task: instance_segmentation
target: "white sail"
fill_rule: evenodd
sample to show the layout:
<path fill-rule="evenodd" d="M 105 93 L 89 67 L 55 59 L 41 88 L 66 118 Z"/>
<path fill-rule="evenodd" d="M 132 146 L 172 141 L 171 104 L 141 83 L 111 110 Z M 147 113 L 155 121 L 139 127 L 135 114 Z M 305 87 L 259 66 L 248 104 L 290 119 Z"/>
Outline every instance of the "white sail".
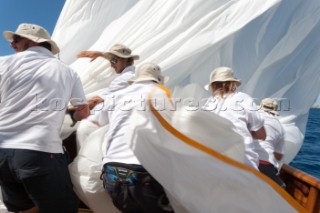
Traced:
<path fill-rule="evenodd" d="M 303 212 L 302 207 L 276 183 L 257 170 L 244 164 L 244 149 L 243 138 L 236 131 L 234 126 L 230 121 L 215 114 L 201 111 L 193 111 L 180 109 L 173 112 L 158 111 L 154 110 L 134 112 L 131 124 L 126 135 L 128 143 L 143 165 L 164 187 L 171 203 L 176 213 L 225 212 L 257 212 L 258 208 L 260 213 L 279 212 Z M 154 107 L 151 101 L 149 107 Z"/>
<path fill-rule="evenodd" d="M 160 65 L 165 75 L 171 78 L 167 85 L 173 92 L 174 97 L 183 99 L 192 98 L 200 105 L 204 103 L 201 99 L 211 95 L 203 90 L 203 85 L 208 83 L 209 74 L 214 68 L 222 65 L 232 67 L 235 72 L 235 76 L 241 79 L 243 83 L 239 89 L 255 98 L 257 102 L 266 97 L 272 97 L 280 100 L 280 119 L 286 131 L 286 144 L 285 163 L 289 163 L 295 156 L 302 145 L 309 109 L 319 95 L 320 71 L 320 18 L 319 13 L 320 1 L 316 0 L 303 1 L 299 0 L 257 0 L 253 1 L 215 0 L 108 0 L 67 0 L 62 11 L 53 34 L 53 38 L 61 48 L 60 58 L 74 68 L 80 75 L 87 95 L 93 94 L 98 90 L 107 86 L 114 77 L 110 64 L 105 59 L 99 59 L 92 62 L 87 59 L 76 59 L 77 53 L 83 50 L 94 50 L 107 51 L 114 43 L 122 43 L 132 48 L 134 53 L 140 54 L 140 59 L 136 65 L 146 62 L 154 62 Z M 65 126 L 64 132 L 66 136 L 71 130 Z"/>
<path fill-rule="evenodd" d="M 90 63 L 88 59 L 76 60 L 76 54 L 82 50 L 96 50 L 107 51 L 114 43 L 124 43 L 142 56 L 137 65 L 147 61 L 157 62 L 163 69 L 164 74 L 171 76 L 167 86 L 173 90 L 175 86 L 183 86 L 194 82 L 201 87 L 208 82 L 208 77 L 213 68 L 222 65 L 229 66 L 233 68 L 237 77 L 244 81 L 240 89 L 258 100 L 267 97 L 272 97 L 281 100 L 281 119 L 291 126 L 295 125 L 300 133 L 295 134 L 299 139 L 291 153 L 287 155 L 286 162 L 290 162 L 299 150 L 303 139 L 309 109 L 317 98 L 319 93 L 320 72 L 318 71 L 320 50 L 319 33 L 320 29 L 318 11 L 320 7 L 320 2 L 316 0 L 302 1 L 298 0 L 238 1 L 173 0 L 167 1 L 147 0 L 133 1 L 121 0 L 117 1 L 107 0 L 67 0 L 57 23 L 53 36 L 61 48 L 60 58 L 74 68 L 81 76 L 87 95 L 107 86 L 110 81 L 114 76 L 107 61 L 102 59 Z"/>

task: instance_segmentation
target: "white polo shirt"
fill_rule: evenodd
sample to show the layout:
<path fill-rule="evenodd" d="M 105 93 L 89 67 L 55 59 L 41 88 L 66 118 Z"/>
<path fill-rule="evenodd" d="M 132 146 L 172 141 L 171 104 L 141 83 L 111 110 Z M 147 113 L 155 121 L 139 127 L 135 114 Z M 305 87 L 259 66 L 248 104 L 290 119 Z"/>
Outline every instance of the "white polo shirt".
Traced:
<path fill-rule="evenodd" d="M 267 135 L 266 139 L 264 140 L 258 140 L 259 142 L 258 143 L 254 143 L 256 152 L 259 154 L 259 159 L 262 160 L 269 162 L 274 165 L 278 170 L 280 166 L 278 159 L 277 161 L 274 156 L 274 152 L 281 153 L 279 154 L 284 154 L 284 150 L 285 140 L 284 141 L 285 134 L 284 130 L 279 120 L 274 116 L 264 111 L 260 110 L 260 114 L 264 117 L 265 121 L 264 125 Z"/>
<path fill-rule="evenodd" d="M 235 126 L 238 133 L 244 137 L 245 149 L 245 157 L 246 155 L 245 163 L 252 166 L 257 169 L 258 163 L 258 154 L 254 150 L 253 141 L 251 131 L 256 131 L 263 127 L 264 123 L 264 119 L 260 115 L 257 108 L 255 103 L 252 98 L 248 95 L 244 93 L 240 92 L 235 92 L 227 95 L 223 98 L 217 97 L 210 97 L 206 103 L 203 108 L 204 110 L 211 111 L 225 118 L 230 120 Z"/>
<path fill-rule="evenodd" d="M 115 96 L 110 96 L 105 99 L 105 105 L 103 110 L 98 112 L 94 115 L 89 117 L 89 120 L 97 122 L 101 126 L 109 124 L 109 129 L 105 137 L 105 143 L 108 146 L 103 148 L 104 157 L 103 158 L 103 164 L 110 162 L 118 162 L 128 164 L 136 164 L 140 165 L 140 163 L 124 139 L 124 136 L 127 131 L 130 122 L 135 122 L 130 119 L 133 112 L 135 110 L 145 111 L 147 108 L 147 96 L 157 84 L 153 82 L 150 81 L 146 82 L 141 82 L 133 84 L 126 88 L 113 94 Z M 156 99 L 159 107 L 161 103 L 165 103 L 161 99 L 166 100 L 166 93 L 158 88 L 157 93 L 157 97 Z"/>
<path fill-rule="evenodd" d="M 60 131 L 65 115 L 66 106 L 71 98 L 76 105 L 87 103 L 85 97 L 79 76 L 71 69 L 58 59 L 54 57 L 50 51 L 42 47 L 32 47 L 25 51 L 8 56 L 0 58 L 0 148 L 26 149 L 54 153 L 62 153 L 62 141 L 60 137 Z"/>

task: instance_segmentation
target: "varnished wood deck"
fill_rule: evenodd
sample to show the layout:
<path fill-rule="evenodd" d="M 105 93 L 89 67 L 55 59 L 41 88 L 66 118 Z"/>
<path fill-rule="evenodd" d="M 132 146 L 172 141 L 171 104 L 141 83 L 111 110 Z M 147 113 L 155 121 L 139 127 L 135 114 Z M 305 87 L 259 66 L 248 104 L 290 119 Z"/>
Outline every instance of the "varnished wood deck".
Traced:
<path fill-rule="evenodd" d="M 282 178 L 287 186 L 286 191 L 305 208 L 308 212 L 313 213 L 320 213 L 320 180 L 308 174 L 303 172 L 300 170 L 285 164 L 282 168 L 280 173 Z"/>

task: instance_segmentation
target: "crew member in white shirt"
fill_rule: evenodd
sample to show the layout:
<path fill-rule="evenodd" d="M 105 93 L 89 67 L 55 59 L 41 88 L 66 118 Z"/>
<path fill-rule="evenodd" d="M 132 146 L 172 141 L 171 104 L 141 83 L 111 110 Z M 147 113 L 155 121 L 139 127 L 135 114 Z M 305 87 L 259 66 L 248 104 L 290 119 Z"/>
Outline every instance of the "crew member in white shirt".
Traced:
<path fill-rule="evenodd" d="M 93 114 L 99 111 L 103 108 L 104 102 L 105 97 L 112 94 L 117 91 L 121 90 L 129 86 L 128 81 L 134 79 L 135 70 L 134 61 L 139 59 L 139 55 L 133 54 L 131 49 L 126 46 L 122 44 L 116 44 L 111 47 L 110 51 L 105 52 L 95 51 L 83 51 L 78 54 L 78 58 L 85 57 L 90 57 L 92 62 L 94 60 L 98 57 L 103 57 L 110 62 L 111 66 L 118 75 L 110 84 L 110 85 L 101 91 L 98 92 L 97 96 L 92 97 L 88 99 L 88 104 Z M 77 149 L 80 150 L 89 135 L 98 128 L 86 119 L 78 124 L 77 129 L 76 135 L 77 145 Z"/>
<path fill-rule="evenodd" d="M 3 32 L 4 37 L 9 41 L 16 54 L 0 58 L 0 182 L 4 203 L 10 212 L 44 212 L 48 213 L 67 212 L 77 212 L 79 201 L 73 190 L 69 174 L 67 159 L 63 151 L 60 131 L 64 118 L 67 105 L 71 100 L 76 110 L 73 116 L 76 121 L 87 117 L 90 113 L 79 76 L 70 68 L 53 55 L 59 52 L 57 44 L 51 39 L 49 34 L 43 27 L 33 24 L 19 24 L 15 32 L 7 31 Z"/>
<path fill-rule="evenodd" d="M 257 169 L 259 164 L 258 159 L 258 154 L 254 150 L 253 143 L 253 139 L 260 139 L 264 140 L 266 136 L 265 128 L 263 127 L 264 121 L 258 112 L 258 109 L 254 103 L 253 99 L 246 93 L 236 91 L 237 87 L 242 83 L 239 79 L 234 78 L 232 69 L 228 67 L 218 67 L 211 72 L 209 81 L 211 82 L 206 87 L 206 89 L 211 89 L 212 95 L 204 105 L 203 110 L 209 111 L 217 114 L 231 121 L 235 126 L 238 133 L 243 136 L 245 147 L 245 158 L 244 160 L 245 164 L 249 165 Z"/>
<path fill-rule="evenodd" d="M 135 69 L 134 64 L 134 60 L 139 60 L 139 55 L 133 54 L 131 49 L 126 46 L 122 44 L 116 44 L 111 47 L 110 51 L 105 52 L 95 51 L 83 51 L 78 54 L 77 58 L 86 57 L 90 57 L 92 62 L 99 57 L 104 57 L 110 62 L 111 66 L 118 75 L 110 84 L 107 88 L 103 89 L 98 95 L 93 97 L 88 100 L 90 108 L 91 109 L 98 104 L 104 101 L 105 96 L 125 88 L 129 85 L 128 81 L 134 78 Z"/>
<path fill-rule="evenodd" d="M 132 85 L 120 91 L 114 93 L 114 101 L 106 101 L 105 105 L 103 110 L 93 116 L 88 117 L 94 122 L 101 126 L 109 123 L 109 129 L 105 137 L 106 143 L 103 160 L 104 168 L 102 175 L 105 189 L 110 195 L 115 206 L 123 212 L 172 212 L 172 209 L 161 185 L 145 170 L 129 146 L 124 136 L 128 129 L 131 122 L 136 122 L 130 119 L 134 110 L 148 110 L 145 105 L 147 102 L 147 95 L 158 85 L 164 83 L 164 78 L 158 65 L 151 63 L 142 64 L 137 71 Z M 162 103 L 161 99 L 167 97 L 165 91 L 160 90 L 160 95 L 157 95 L 157 103 Z"/>
<path fill-rule="evenodd" d="M 277 118 L 279 114 L 277 110 L 278 108 L 278 104 L 276 100 L 269 98 L 264 98 L 260 104 L 261 110 L 258 110 L 261 114 L 265 121 L 264 125 L 267 135 L 266 140 L 259 140 L 259 143 L 255 143 L 255 150 L 259 156 L 259 170 L 265 174 L 277 183 L 282 187 L 285 188 L 286 186 L 279 175 L 280 166 L 281 168 L 280 162 L 284 154 L 284 150 L 285 140 L 284 141 L 285 134 L 284 130 L 280 122 Z"/>

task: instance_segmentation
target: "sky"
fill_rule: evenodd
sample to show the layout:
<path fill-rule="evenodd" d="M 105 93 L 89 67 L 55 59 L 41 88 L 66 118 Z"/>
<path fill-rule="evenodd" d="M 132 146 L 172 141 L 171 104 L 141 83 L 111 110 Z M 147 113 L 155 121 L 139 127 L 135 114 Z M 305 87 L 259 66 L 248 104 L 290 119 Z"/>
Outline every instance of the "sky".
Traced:
<path fill-rule="evenodd" d="M 65 0 L 0 0 L 0 32 L 1 30 L 0 39 L 0 56 L 11 54 L 15 53 L 14 52 L 9 45 L 8 41 L 4 39 L 3 35 L 3 31 L 16 31 L 19 24 L 24 23 L 33 23 L 41 26 L 45 28 L 51 35 L 59 16 L 65 2 Z"/>

